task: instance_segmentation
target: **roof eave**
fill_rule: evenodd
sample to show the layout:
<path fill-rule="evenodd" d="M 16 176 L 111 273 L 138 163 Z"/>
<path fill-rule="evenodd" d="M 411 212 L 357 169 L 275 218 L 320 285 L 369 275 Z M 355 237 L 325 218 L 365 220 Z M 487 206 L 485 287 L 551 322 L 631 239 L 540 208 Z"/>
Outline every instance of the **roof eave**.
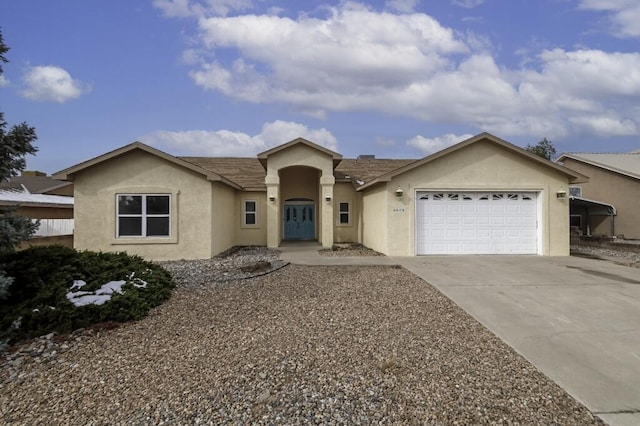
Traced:
<path fill-rule="evenodd" d="M 640 180 L 640 176 L 636 174 L 622 170 L 594 161 L 586 159 L 568 153 L 564 153 L 555 161 L 558 162 L 563 161 L 567 158 L 586 164 L 606 170 L 622 175 L 638 180 Z M 583 183 L 581 182 L 575 182 L 578 183 Z"/>
<path fill-rule="evenodd" d="M 59 180 L 73 181 L 76 174 L 95 166 L 106 161 L 120 156 L 135 150 L 140 150 L 156 156 L 204 176 L 207 180 L 221 182 L 236 189 L 241 189 L 241 187 L 228 179 L 218 174 L 206 170 L 200 167 L 179 158 L 137 141 L 97 157 L 88 160 L 53 174 L 52 177 Z"/>
<path fill-rule="evenodd" d="M 73 209 L 75 205 L 64 203 L 53 203 L 45 202 L 41 203 L 37 202 L 17 201 L 0 200 L 0 206 L 21 207 L 35 207 L 58 208 L 64 208 Z"/>
<path fill-rule="evenodd" d="M 572 200 L 580 201 L 591 204 L 594 204 L 607 207 L 610 208 L 611 212 L 613 215 L 617 215 L 617 211 L 614 205 L 607 203 L 602 202 L 584 198 L 575 196 L 570 196 L 569 199 Z"/>
<path fill-rule="evenodd" d="M 61 182 L 58 184 L 43 189 L 38 191 L 33 192 L 33 193 L 44 194 L 47 192 L 55 190 L 60 189 L 73 184 L 72 182 L 68 181 L 64 182 Z"/>
<path fill-rule="evenodd" d="M 338 153 L 328 149 L 320 145 L 314 143 L 303 138 L 297 138 L 284 144 L 280 145 L 258 154 L 257 157 L 266 169 L 266 161 L 269 155 L 285 150 L 290 147 L 298 144 L 302 144 L 307 146 L 311 148 L 324 153 L 332 157 L 334 163 L 334 167 L 339 164 L 342 159 L 342 155 Z"/>
<path fill-rule="evenodd" d="M 429 163 L 481 140 L 487 140 L 512 152 L 520 156 L 528 159 L 555 170 L 569 177 L 569 183 L 579 183 L 588 181 L 588 177 L 586 176 L 531 153 L 523 149 L 489 133 L 484 132 L 477 135 L 411 163 L 392 171 L 382 175 L 363 185 L 357 190 L 362 190 L 382 182 L 389 182 L 395 177 L 422 165 Z"/>

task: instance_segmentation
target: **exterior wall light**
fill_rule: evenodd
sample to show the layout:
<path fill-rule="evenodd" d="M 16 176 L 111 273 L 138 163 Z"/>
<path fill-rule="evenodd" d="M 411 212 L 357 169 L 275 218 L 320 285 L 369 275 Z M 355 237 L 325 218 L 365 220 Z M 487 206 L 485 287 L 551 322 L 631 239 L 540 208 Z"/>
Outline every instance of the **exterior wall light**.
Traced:
<path fill-rule="evenodd" d="M 399 187 L 398 187 L 395 192 L 395 194 L 397 198 L 401 198 L 403 195 L 403 190 Z"/>
<path fill-rule="evenodd" d="M 330 196 L 326 196 L 325 199 L 325 200 L 328 204 L 331 200 L 331 197 Z"/>
<path fill-rule="evenodd" d="M 567 193 L 562 186 L 559 191 L 556 192 L 556 197 L 559 199 L 565 199 L 567 195 Z"/>
<path fill-rule="evenodd" d="M 275 196 L 271 195 L 273 196 L 269 196 L 269 200 L 270 202 L 274 202 L 275 200 Z"/>

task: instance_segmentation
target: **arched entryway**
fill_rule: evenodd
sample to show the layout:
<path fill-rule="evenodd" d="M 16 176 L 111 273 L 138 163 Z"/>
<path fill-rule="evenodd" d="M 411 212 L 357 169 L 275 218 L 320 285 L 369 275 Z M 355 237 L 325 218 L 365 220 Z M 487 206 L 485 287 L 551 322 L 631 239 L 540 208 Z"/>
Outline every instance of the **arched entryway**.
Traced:
<path fill-rule="evenodd" d="M 320 230 L 320 223 L 317 219 L 318 203 L 320 196 L 320 179 L 321 171 L 312 167 L 302 166 L 293 166 L 279 170 L 282 205 L 282 239 L 287 241 L 306 240 L 316 240 Z"/>
<path fill-rule="evenodd" d="M 330 248 L 333 244 L 333 188 L 335 183 L 334 168 L 341 161 L 342 156 L 325 148 L 300 138 L 257 155 L 266 170 L 265 183 L 267 190 L 267 246 L 272 247 L 278 247 L 285 236 L 284 222 L 286 218 L 285 205 L 295 206 L 293 199 L 302 199 L 308 207 L 313 206 L 311 215 L 314 232 L 314 239 L 318 240 L 326 248 Z M 303 210 L 296 207 L 296 219 L 301 213 L 308 222 L 310 208 Z M 292 209 L 289 214 L 294 214 Z"/>

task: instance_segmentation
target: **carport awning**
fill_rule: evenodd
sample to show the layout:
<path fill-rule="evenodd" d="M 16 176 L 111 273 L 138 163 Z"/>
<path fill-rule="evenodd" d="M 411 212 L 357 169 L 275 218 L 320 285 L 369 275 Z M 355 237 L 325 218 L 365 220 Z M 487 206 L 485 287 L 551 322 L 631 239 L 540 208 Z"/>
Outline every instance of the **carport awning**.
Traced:
<path fill-rule="evenodd" d="M 570 208 L 584 208 L 588 210 L 589 215 L 596 216 L 613 216 L 617 214 L 614 206 L 610 204 L 605 203 L 574 196 L 570 196 Z"/>

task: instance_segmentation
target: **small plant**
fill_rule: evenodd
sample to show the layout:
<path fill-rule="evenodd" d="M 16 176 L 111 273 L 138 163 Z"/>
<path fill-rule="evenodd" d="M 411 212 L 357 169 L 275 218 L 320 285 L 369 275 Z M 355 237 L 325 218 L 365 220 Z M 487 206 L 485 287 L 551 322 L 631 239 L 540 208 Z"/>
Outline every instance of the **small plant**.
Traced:
<path fill-rule="evenodd" d="M 78 328 L 109 321 L 123 322 L 142 318 L 154 307 L 159 305 L 169 298 L 174 285 L 170 275 L 161 267 L 136 256 L 131 256 L 124 253 L 99 253 L 87 251 L 80 252 L 61 246 L 44 246 L 4 255 L 0 261 L 6 265 L 7 274 L 15 279 L 9 286 L 6 299 L 0 301 L 0 341 L 11 343 L 53 332 L 66 333 Z M 81 304 L 75 300 L 90 295 L 101 295 L 83 299 Z M 100 305 L 87 300 L 101 301 Z"/>

